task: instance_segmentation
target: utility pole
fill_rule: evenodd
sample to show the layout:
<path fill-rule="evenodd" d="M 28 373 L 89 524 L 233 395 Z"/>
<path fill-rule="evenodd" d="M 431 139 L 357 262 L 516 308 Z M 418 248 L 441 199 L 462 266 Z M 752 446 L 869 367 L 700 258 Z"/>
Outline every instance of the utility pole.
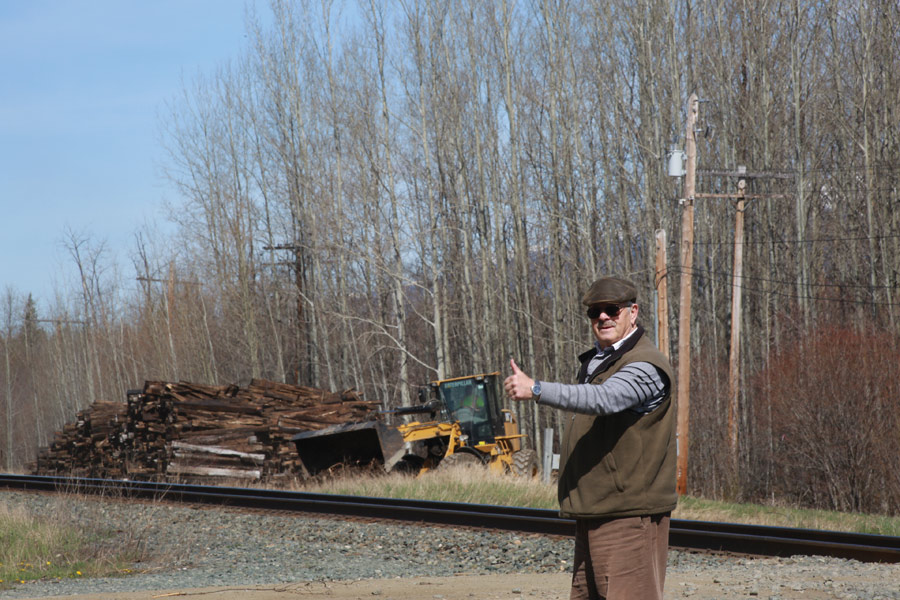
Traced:
<path fill-rule="evenodd" d="M 279 263 L 293 266 L 295 277 L 295 284 L 297 292 L 296 307 L 297 329 L 296 339 L 297 349 L 296 365 L 293 369 L 297 384 L 303 384 L 316 385 L 318 381 L 318 373 L 313 365 L 313 361 L 309 359 L 311 355 L 310 341 L 306 330 L 304 321 L 306 317 L 303 306 L 305 298 L 303 281 L 304 265 L 303 259 L 304 255 L 302 245 L 295 243 L 283 243 L 262 248 L 267 251 L 280 250 L 288 250 L 294 253 L 294 262 L 283 262 Z M 304 344 L 306 344 L 307 364 L 309 371 L 303 374 L 303 354 Z"/>
<path fill-rule="evenodd" d="M 172 324 L 174 319 L 175 307 L 174 287 L 176 283 L 184 285 L 194 285 L 201 286 L 200 282 L 177 280 L 175 278 L 175 273 L 174 262 L 170 262 L 168 279 L 152 278 L 148 276 L 140 276 L 135 279 L 145 283 L 162 283 L 166 284 L 166 301 L 164 306 L 166 314 L 166 328 L 171 365 L 171 373 L 173 379 L 178 379 L 178 360 L 172 332 L 173 328 Z M 150 295 L 148 289 L 147 294 L 149 309 L 149 299 Z"/>
<path fill-rule="evenodd" d="M 721 199 L 734 200 L 736 208 L 734 234 L 730 343 L 729 352 L 729 386 L 728 435 L 732 466 L 737 474 L 739 451 L 740 375 L 740 348 L 741 330 L 744 229 L 744 216 L 747 200 L 765 198 L 785 198 L 784 194 L 746 194 L 746 179 L 793 179 L 793 174 L 769 172 L 748 172 L 745 166 L 738 166 L 736 171 L 704 170 L 699 174 L 720 177 L 738 177 L 738 193 L 719 194 L 711 193 L 695 193 L 694 197 L 702 199 Z"/>
<path fill-rule="evenodd" d="M 685 152 L 686 162 L 682 219 L 681 263 L 677 383 L 677 491 L 679 495 L 687 494 L 687 481 L 689 437 L 690 371 L 690 334 L 693 244 L 694 199 L 695 190 L 697 153 L 695 131 L 699 108 L 699 102 L 696 92 L 689 97 L 685 141 Z"/>
<path fill-rule="evenodd" d="M 656 270 L 655 285 L 657 293 L 657 345 L 666 358 L 670 359 L 668 312 L 667 269 L 667 259 L 666 248 L 667 238 L 665 229 L 658 229 L 655 234 L 656 244 Z"/>
<path fill-rule="evenodd" d="M 52 323 L 58 326 L 61 324 L 67 324 L 88 325 L 87 321 L 67 319 L 33 319 L 32 321 L 36 323 Z"/>
<path fill-rule="evenodd" d="M 734 240 L 732 290 L 731 327 L 729 366 L 729 408 L 728 417 L 730 446 L 733 465 L 736 469 L 738 462 L 738 415 L 739 391 L 739 368 L 742 303 L 742 274 L 743 260 L 745 195 L 746 180 L 742 177 L 738 182 L 738 195 L 736 205 Z M 738 166 L 738 172 L 743 174 L 747 169 L 743 166 Z"/>

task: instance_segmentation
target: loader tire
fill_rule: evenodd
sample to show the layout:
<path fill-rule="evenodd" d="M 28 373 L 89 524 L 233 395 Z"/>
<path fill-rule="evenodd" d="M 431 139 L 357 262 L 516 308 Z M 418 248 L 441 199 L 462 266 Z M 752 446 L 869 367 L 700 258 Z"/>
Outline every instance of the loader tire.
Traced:
<path fill-rule="evenodd" d="M 418 475 L 421 471 L 424 464 L 424 460 L 417 456 L 407 456 L 398 462 L 390 472 L 414 476 Z"/>
<path fill-rule="evenodd" d="M 531 478 L 536 476 L 538 472 L 538 468 L 535 451 L 527 448 L 514 453 L 512 461 L 512 469 L 514 474 L 518 476 Z"/>
<path fill-rule="evenodd" d="M 438 466 L 441 469 L 450 469 L 456 467 L 464 467 L 483 466 L 483 463 L 477 455 L 469 452 L 456 452 L 443 458 Z"/>

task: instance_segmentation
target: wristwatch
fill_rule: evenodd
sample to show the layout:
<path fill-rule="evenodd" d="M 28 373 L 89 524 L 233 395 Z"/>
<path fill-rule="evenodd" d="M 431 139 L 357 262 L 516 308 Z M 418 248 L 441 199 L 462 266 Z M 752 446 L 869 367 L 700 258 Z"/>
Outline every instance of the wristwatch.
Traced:
<path fill-rule="evenodd" d="M 534 384 L 531 388 L 531 392 L 535 400 L 539 399 L 541 392 L 541 384 L 539 380 L 534 380 Z"/>

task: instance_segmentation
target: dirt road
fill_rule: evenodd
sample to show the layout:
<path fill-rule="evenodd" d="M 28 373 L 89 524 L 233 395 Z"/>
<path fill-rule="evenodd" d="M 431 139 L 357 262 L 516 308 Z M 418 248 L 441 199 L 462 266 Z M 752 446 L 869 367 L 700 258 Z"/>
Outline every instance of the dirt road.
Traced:
<path fill-rule="evenodd" d="M 43 600 L 164 600 L 171 598 L 194 598 L 204 600 L 368 600 L 564 600 L 568 598 L 569 574 L 562 573 L 550 575 L 535 574 L 406 578 L 332 582 L 315 582 L 241 587 L 191 589 L 44 597 Z M 693 600 L 733 600 L 774 596 L 782 600 L 822 600 L 840 598 L 875 597 L 868 594 L 886 585 L 891 589 L 896 589 L 890 582 L 897 582 L 899 565 L 862 566 L 862 571 L 840 571 L 802 568 L 785 575 L 784 568 L 774 561 L 770 564 L 763 558 L 764 564 L 746 565 L 746 569 L 734 570 L 701 569 L 691 572 L 671 572 L 667 575 L 665 595 L 666 600 L 686 598 Z M 895 598 L 893 590 L 885 594 L 877 597 Z"/>

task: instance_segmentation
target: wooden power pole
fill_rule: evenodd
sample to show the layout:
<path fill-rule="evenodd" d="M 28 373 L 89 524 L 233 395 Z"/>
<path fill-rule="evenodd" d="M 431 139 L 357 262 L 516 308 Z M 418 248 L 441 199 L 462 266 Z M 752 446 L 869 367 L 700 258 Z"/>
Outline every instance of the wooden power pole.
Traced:
<path fill-rule="evenodd" d="M 732 462 L 736 469 L 738 462 L 738 426 L 739 388 L 739 371 L 742 301 L 742 275 L 743 259 L 745 194 L 746 180 L 742 178 L 738 182 L 738 195 L 736 205 L 734 241 L 732 289 L 731 326 L 729 365 L 729 408 L 728 417 L 730 446 Z M 745 167 L 739 166 L 738 171 L 742 173 L 746 171 Z"/>
<path fill-rule="evenodd" d="M 666 250 L 667 238 L 665 229 L 658 229 L 655 234 L 656 244 L 656 270 L 655 285 L 657 293 L 657 345 L 668 360 L 670 356 L 670 342 L 668 316 L 667 263 L 667 255 Z"/>
<path fill-rule="evenodd" d="M 741 330 L 744 229 L 744 215 L 747 201 L 752 199 L 767 198 L 784 198 L 784 194 L 746 194 L 746 179 L 792 179 L 794 174 L 769 172 L 748 172 L 745 166 L 738 166 L 737 171 L 705 170 L 701 174 L 723 177 L 738 177 L 738 193 L 694 193 L 694 198 L 723 199 L 734 200 L 736 204 L 732 285 L 731 323 L 729 357 L 729 379 L 728 434 L 730 457 L 735 470 L 738 465 L 739 444 L 740 386 L 740 350 Z"/>
<path fill-rule="evenodd" d="M 677 491 L 679 495 L 687 494 L 687 480 L 689 440 L 690 368 L 690 336 L 693 245 L 694 196 L 695 192 L 697 153 L 695 131 L 699 108 L 699 102 L 696 92 L 689 97 L 685 142 L 685 159 L 686 157 L 682 222 L 681 261 L 677 382 Z"/>

